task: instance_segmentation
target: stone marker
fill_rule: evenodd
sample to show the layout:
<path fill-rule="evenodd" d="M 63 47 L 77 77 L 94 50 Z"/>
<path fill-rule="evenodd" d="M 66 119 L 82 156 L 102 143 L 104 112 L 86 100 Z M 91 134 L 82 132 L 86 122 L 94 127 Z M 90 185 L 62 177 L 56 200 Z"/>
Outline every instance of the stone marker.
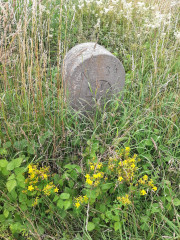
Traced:
<path fill-rule="evenodd" d="M 119 93 L 123 89 L 125 81 L 125 72 L 122 63 L 114 56 L 107 50 L 103 47 L 93 42 L 84 43 L 77 45 L 70 50 L 66 55 L 64 61 L 63 76 L 63 80 L 66 97 L 70 104 L 74 109 L 82 109 L 91 110 L 96 102 L 99 104 L 105 99 L 109 99 L 113 95 Z"/>

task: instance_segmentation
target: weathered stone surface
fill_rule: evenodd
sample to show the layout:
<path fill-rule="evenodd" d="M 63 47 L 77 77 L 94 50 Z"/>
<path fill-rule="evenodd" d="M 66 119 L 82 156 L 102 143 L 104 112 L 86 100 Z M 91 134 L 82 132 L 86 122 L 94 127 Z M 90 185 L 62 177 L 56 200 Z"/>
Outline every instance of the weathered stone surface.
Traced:
<path fill-rule="evenodd" d="M 63 78 L 65 93 L 70 104 L 73 108 L 78 109 L 84 108 L 87 110 L 91 110 L 96 101 L 99 105 L 103 98 L 108 98 L 113 95 L 119 93 L 123 89 L 125 81 L 125 72 L 122 63 L 114 56 L 107 50 L 103 47 L 95 43 L 90 42 L 88 43 L 84 43 L 77 45 L 70 50 L 66 55 L 64 61 Z"/>

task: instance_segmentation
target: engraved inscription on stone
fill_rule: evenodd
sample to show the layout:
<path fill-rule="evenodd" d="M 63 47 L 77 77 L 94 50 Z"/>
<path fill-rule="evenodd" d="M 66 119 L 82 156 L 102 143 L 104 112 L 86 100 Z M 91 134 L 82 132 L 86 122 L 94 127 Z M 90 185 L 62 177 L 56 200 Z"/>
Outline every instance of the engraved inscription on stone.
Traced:
<path fill-rule="evenodd" d="M 73 108 L 78 109 L 84 108 L 89 111 L 94 105 L 96 101 L 101 102 L 101 99 L 109 99 L 112 95 L 117 94 L 123 89 L 125 81 L 125 72 L 122 63 L 114 56 L 107 50 L 103 47 L 95 43 L 84 43 L 76 46 L 71 49 L 66 55 L 64 60 L 63 77 L 65 92 L 70 104 Z"/>

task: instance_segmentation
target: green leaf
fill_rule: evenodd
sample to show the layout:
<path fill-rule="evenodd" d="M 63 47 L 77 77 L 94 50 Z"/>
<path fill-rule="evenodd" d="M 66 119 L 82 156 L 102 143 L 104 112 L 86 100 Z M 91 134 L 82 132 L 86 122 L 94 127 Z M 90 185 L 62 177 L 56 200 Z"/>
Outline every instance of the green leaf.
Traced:
<path fill-rule="evenodd" d="M 8 176 L 10 173 L 6 168 L 2 168 L 1 171 L 4 176 Z"/>
<path fill-rule="evenodd" d="M 19 202 L 22 202 L 23 203 L 27 201 L 27 195 L 23 193 L 20 193 L 19 196 Z"/>
<path fill-rule="evenodd" d="M 19 157 L 20 158 L 13 159 L 7 166 L 7 170 L 13 170 L 14 168 L 18 168 L 21 164 L 23 160 L 23 158 Z"/>
<path fill-rule="evenodd" d="M 113 185 L 113 183 L 107 183 L 102 185 L 102 190 L 106 190 L 110 189 Z"/>
<path fill-rule="evenodd" d="M 59 198 L 58 194 L 57 196 L 56 194 L 53 200 L 53 202 L 56 202 Z"/>
<path fill-rule="evenodd" d="M 6 217 L 4 218 L 8 218 L 9 214 L 9 212 L 6 208 L 3 213 L 3 215 Z"/>
<path fill-rule="evenodd" d="M 73 188 L 74 184 L 74 183 L 71 179 L 68 183 L 70 188 Z"/>
<path fill-rule="evenodd" d="M 17 158 L 13 160 L 15 163 L 15 168 L 16 168 L 20 167 L 21 163 L 22 163 L 23 159 L 24 158 L 20 157 L 18 158 Z"/>
<path fill-rule="evenodd" d="M 69 207 L 70 209 L 71 203 L 71 201 L 67 200 L 68 201 L 64 201 L 64 208 L 66 211 Z"/>
<path fill-rule="evenodd" d="M 19 208 L 20 207 L 22 211 L 26 211 L 28 208 L 26 204 L 24 203 L 20 204 Z"/>
<path fill-rule="evenodd" d="M 173 202 L 176 207 L 179 206 L 180 206 L 180 199 L 176 198 L 173 200 Z"/>
<path fill-rule="evenodd" d="M 7 181 L 11 180 L 15 179 L 15 174 L 11 174 L 7 180 L 9 180 Z"/>
<path fill-rule="evenodd" d="M 116 231 L 121 229 L 122 223 L 120 222 L 115 222 L 114 225 L 114 230 Z"/>
<path fill-rule="evenodd" d="M 20 168 L 16 168 L 14 171 L 16 175 L 21 174 L 23 174 L 25 172 L 25 168 L 23 167 L 18 167 Z"/>
<path fill-rule="evenodd" d="M 142 230 L 147 231 L 149 230 L 149 225 L 147 223 L 143 223 L 140 227 Z"/>
<path fill-rule="evenodd" d="M 7 170 L 13 170 L 15 167 L 15 163 L 16 162 L 13 161 L 9 162 L 7 166 Z"/>
<path fill-rule="evenodd" d="M 87 226 L 87 230 L 90 231 L 94 230 L 95 226 L 96 225 L 92 222 L 88 222 Z"/>
<path fill-rule="evenodd" d="M 8 161 L 5 159 L 1 159 L 0 162 L 0 167 L 2 167 L 2 168 L 7 166 L 8 165 Z"/>
<path fill-rule="evenodd" d="M 10 193 L 12 199 L 14 202 L 17 198 L 17 194 L 14 188 L 13 189 Z"/>
<path fill-rule="evenodd" d="M 61 199 L 69 199 L 70 195 L 69 193 L 62 193 L 60 196 Z"/>
<path fill-rule="evenodd" d="M 13 234 L 22 232 L 23 228 L 23 224 L 22 226 L 19 222 L 15 223 L 10 225 L 10 229 Z"/>
<path fill-rule="evenodd" d="M 96 199 L 97 195 L 96 194 L 96 190 L 94 190 L 88 189 L 87 191 L 86 189 L 86 194 L 88 198 L 92 200 L 95 199 Z"/>
<path fill-rule="evenodd" d="M 57 203 L 57 208 L 58 206 L 61 210 L 62 209 L 64 205 L 64 201 L 60 199 L 59 199 Z"/>
<path fill-rule="evenodd" d="M 168 202 L 172 202 L 172 197 L 171 196 L 167 196 L 166 198 Z"/>
<path fill-rule="evenodd" d="M 16 180 L 11 180 L 7 182 L 6 185 L 9 192 L 10 192 L 15 188 L 17 184 Z"/>
<path fill-rule="evenodd" d="M 145 139 L 145 145 L 147 146 L 151 146 L 149 147 L 153 146 L 153 142 L 149 139 L 147 139 L 146 141 Z"/>
<path fill-rule="evenodd" d="M 93 218 L 93 220 L 92 220 L 94 224 L 99 224 L 100 220 L 100 218 Z"/>
<path fill-rule="evenodd" d="M 25 178 L 20 172 L 16 177 L 17 181 L 19 182 L 23 181 L 21 182 L 25 182 Z"/>
<path fill-rule="evenodd" d="M 100 210 L 102 213 L 106 211 L 106 205 L 105 204 L 101 204 L 100 206 Z"/>
<path fill-rule="evenodd" d="M 154 203 L 153 205 L 152 203 L 151 209 L 151 213 L 156 213 L 161 211 L 159 207 L 159 204 L 158 203 Z"/>

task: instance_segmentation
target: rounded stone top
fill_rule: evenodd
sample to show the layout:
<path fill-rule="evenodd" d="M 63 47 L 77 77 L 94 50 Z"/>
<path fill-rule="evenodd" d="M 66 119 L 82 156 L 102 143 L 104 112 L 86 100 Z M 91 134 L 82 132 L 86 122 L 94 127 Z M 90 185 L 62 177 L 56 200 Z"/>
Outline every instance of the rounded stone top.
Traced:
<path fill-rule="evenodd" d="M 122 63 L 112 54 L 102 46 L 92 42 L 88 42 L 77 45 L 70 50 L 66 55 L 64 61 L 63 78 L 65 93 L 70 104 L 73 108 L 78 109 L 83 108 L 87 110 L 91 110 L 94 104 L 98 102 L 98 104 L 104 99 L 118 93 L 123 89 L 125 81 L 125 72 Z"/>

